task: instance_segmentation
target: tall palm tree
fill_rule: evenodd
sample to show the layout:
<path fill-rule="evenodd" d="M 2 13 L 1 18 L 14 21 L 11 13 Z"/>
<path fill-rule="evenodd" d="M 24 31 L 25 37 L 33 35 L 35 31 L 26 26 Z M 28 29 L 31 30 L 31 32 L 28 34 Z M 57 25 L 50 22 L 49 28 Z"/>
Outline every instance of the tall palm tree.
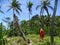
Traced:
<path fill-rule="evenodd" d="M 20 35 L 24 40 L 25 41 L 28 43 L 28 42 L 25 35 L 22 31 L 20 27 L 19 26 L 18 19 L 17 21 L 17 16 L 15 14 L 15 10 L 19 15 L 19 11 L 22 12 L 20 5 L 22 4 L 18 3 L 20 2 L 16 0 L 12 0 L 12 3 L 9 4 L 12 4 L 8 7 L 11 7 L 6 11 L 11 11 L 9 10 L 13 9 L 13 16 L 15 23 L 14 21 L 15 27 L 16 28 L 17 28 L 20 34 Z"/>
<path fill-rule="evenodd" d="M 54 43 L 54 25 L 55 17 L 57 9 L 58 0 L 55 0 L 54 8 L 52 18 L 51 30 L 51 43 Z"/>
<path fill-rule="evenodd" d="M 30 19 L 30 14 L 32 14 L 32 8 L 33 4 L 30 0 L 27 4 L 27 6 L 29 13 L 29 21 Z"/>
<path fill-rule="evenodd" d="M 33 4 L 31 1 L 27 2 L 27 6 L 29 13 L 29 27 L 31 31 L 31 25 L 30 22 L 31 24 L 30 20 L 30 16 L 32 13 L 32 8 Z"/>
<path fill-rule="evenodd" d="M 41 5 L 40 3 L 36 8 L 37 10 L 40 6 L 40 17 L 42 15 L 41 19 L 43 20 L 41 20 L 42 24 L 42 29 L 44 26 L 44 16 L 43 15 L 44 9 L 47 13 L 49 17 L 48 7 L 52 9 L 53 11 L 53 9 L 50 5 L 50 4 L 49 0 L 44 0 L 46 1 L 41 1 Z"/>

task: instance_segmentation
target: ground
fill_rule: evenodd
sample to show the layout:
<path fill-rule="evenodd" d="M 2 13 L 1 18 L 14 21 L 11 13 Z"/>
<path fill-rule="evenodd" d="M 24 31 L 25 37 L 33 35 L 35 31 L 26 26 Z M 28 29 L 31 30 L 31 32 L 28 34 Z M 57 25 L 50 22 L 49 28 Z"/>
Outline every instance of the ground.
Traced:
<path fill-rule="evenodd" d="M 49 45 L 50 43 L 50 36 L 45 36 L 43 41 L 40 41 L 40 39 L 39 35 L 35 34 L 29 34 L 28 36 L 27 34 L 27 39 L 28 37 L 31 41 L 31 44 L 34 45 Z M 7 42 L 6 45 L 27 45 L 24 40 L 20 37 L 18 36 L 19 37 L 14 37 L 10 38 L 12 37 L 7 38 Z M 54 40 L 56 44 L 56 45 L 60 45 L 60 37 L 56 36 L 55 35 Z"/>

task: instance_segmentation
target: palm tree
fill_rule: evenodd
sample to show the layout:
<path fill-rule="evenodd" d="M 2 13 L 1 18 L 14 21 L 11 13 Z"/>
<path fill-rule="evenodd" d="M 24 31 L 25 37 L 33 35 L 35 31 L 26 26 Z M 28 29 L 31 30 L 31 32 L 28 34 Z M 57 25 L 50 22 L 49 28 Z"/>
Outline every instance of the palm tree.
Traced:
<path fill-rule="evenodd" d="M 41 4 L 36 7 L 37 10 L 40 6 L 40 17 L 42 15 L 41 19 L 42 19 L 41 21 L 42 25 L 42 29 L 44 26 L 44 16 L 43 15 L 44 9 L 47 13 L 49 17 L 48 7 L 52 9 L 53 11 L 53 9 L 50 5 L 50 4 L 49 0 L 44 0 L 46 1 L 41 1 Z"/>
<path fill-rule="evenodd" d="M 15 26 L 14 24 L 15 28 L 17 28 L 20 34 L 20 35 L 24 40 L 25 41 L 28 43 L 28 42 L 25 35 L 22 31 L 20 27 L 18 22 L 17 17 L 15 14 L 15 10 L 18 14 L 20 14 L 19 11 L 22 12 L 20 5 L 22 4 L 18 3 L 20 2 L 16 0 L 12 0 L 12 3 L 9 4 L 12 4 L 8 7 L 11 7 L 6 11 L 11 11 L 9 10 L 13 9 L 13 16 L 15 23 L 14 21 Z"/>
<path fill-rule="evenodd" d="M 27 4 L 27 6 L 29 13 L 29 21 L 30 19 L 30 14 L 32 14 L 32 8 L 33 4 L 30 0 Z"/>
<path fill-rule="evenodd" d="M 55 17 L 57 9 L 58 0 L 55 0 L 54 8 L 52 18 L 51 30 L 51 43 L 54 43 L 54 25 Z"/>
<path fill-rule="evenodd" d="M 30 16 L 32 13 L 32 8 L 33 4 L 30 0 L 27 4 L 27 6 L 29 13 L 29 19 L 30 20 Z M 32 22 L 29 21 L 29 27 L 31 31 L 31 24 L 30 23 Z"/>

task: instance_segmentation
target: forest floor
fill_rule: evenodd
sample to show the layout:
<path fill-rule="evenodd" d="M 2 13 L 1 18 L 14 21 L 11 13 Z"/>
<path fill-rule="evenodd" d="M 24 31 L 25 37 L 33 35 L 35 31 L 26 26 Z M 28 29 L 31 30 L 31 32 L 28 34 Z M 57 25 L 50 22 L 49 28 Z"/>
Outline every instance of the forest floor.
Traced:
<path fill-rule="evenodd" d="M 45 36 L 43 41 L 41 41 L 39 35 L 35 34 L 30 34 L 26 36 L 27 38 L 31 40 L 31 45 L 49 45 L 50 43 L 50 36 Z M 6 45 L 27 45 L 24 40 L 20 37 L 19 36 L 17 37 L 13 37 L 15 36 L 7 38 L 7 40 Z M 60 37 L 56 36 L 54 38 L 55 45 L 60 45 Z"/>

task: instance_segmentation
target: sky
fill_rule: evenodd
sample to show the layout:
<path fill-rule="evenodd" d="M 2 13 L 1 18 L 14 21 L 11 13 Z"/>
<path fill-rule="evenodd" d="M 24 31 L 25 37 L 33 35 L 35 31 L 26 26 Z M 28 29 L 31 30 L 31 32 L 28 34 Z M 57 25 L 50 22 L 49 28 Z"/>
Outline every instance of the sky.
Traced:
<path fill-rule="evenodd" d="M 3 25 L 7 26 L 7 24 L 1 20 L 4 19 L 6 17 L 10 17 L 12 21 L 13 19 L 13 11 L 11 9 L 8 13 L 7 10 L 9 9 L 8 4 L 9 6 L 9 2 L 6 0 L 0 0 L 0 4 L 2 4 L 1 10 L 5 13 L 4 14 L 0 13 L 0 24 L 2 21 Z M 21 20 L 29 20 L 29 14 L 26 2 L 30 1 L 28 0 L 18 0 L 20 4 L 21 3 L 22 4 L 21 7 L 22 11 L 19 16 L 17 13 L 16 14 L 21 22 Z M 36 6 L 39 5 L 40 1 L 41 0 L 30 0 L 33 4 L 32 10 L 32 14 L 31 17 L 37 14 L 39 14 L 40 10 L 41 9 L 36 10 Z M 60 16 L 60 4 L 59 3 L 60 1 L 58 1 L 58 5 L 57 9 L 56 16 Z M 53 8 L 54 4 L 54 0 L 51 0 L 51 5 Z M 49 9 L 49 13 L 52 14 L 53 13 L 51 9 Z M 43 13 L 46 14 L 46 12 Z M 11 1 L 12 0 L 10 0 L 10 1 Z"/>

